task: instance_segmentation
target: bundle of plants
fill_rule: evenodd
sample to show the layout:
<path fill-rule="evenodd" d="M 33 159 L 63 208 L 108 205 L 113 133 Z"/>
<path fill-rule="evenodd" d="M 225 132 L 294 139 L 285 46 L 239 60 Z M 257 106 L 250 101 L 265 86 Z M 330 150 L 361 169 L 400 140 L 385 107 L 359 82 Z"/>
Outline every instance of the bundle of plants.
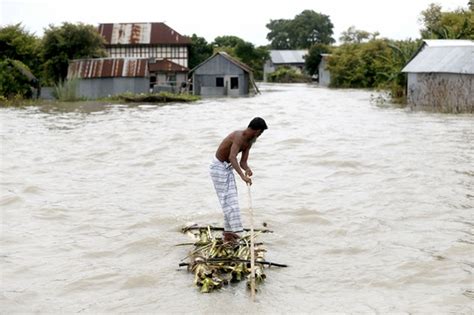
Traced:
<path fill-rule="evenodd" d="M 222 228 L 217 228 L 208 226 L 191 229 L 186 228 L 182 229 L 196 240 L 192 243 L 178 244 L 181 245 L 193 245 L 193 248 L 188 255 L 183 260 L 188 260 L 188 262 L 180 263 L 179 266 L 187 266 L 189 271 L 194 272 L 194 284 L 199 287 L 202 293 L 208 293 L 221 288 L 226 285 L 246 280 L 248 289 L 250 287 L 251 273 L 251 255 L 250 250 L 251 234 L 247 232 L 236 242 L 224 242 L 221 236 L 221 232 Z M 264 256 L 266 251 L 263 247 L 263 243 L 255 243 L 254 251 L 255 255 L 255 281 L 256 285 L 262 284 L 266 277 L 263 267 L 277 266 L 282 268 L 287 266 L 266 261 Z M 258 230 L 253 236 L 255 241 L 257 235 L 264 232 L 268 232 L 268 230 Z"/>
<path fill-rule="evenodd" d="M 176 94 L 165 92 L 161 92 L 159 93 L 141 93 L 137 94 L 129 93 L 125 93 L 118 95 L 119 99 L 127 102 L 156 103 L 183 102 L 191 102 L 196 101 L 201 98 L 198 96 L 187 94 Z"/>

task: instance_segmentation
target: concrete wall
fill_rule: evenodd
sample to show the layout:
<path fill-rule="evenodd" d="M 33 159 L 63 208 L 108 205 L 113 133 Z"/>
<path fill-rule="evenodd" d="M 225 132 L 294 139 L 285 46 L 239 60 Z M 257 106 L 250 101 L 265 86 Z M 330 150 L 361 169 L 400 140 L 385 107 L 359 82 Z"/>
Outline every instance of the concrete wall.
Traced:
<path fill-rule="evenodd" d="M 331 78 L 330 77 L 330 73 L 327 69 L 327 62 L 325 58 L 322 58 L 318 66 L 318 77 L 319 85 L 321 86 L 325 86 L 325 87 L 329 86 Z"/>
<path fill-rule="evenodd" d="M 195 70 L 193 74 L 193 92 L 195 95 L 208 96 L 224 96 L 222 95 L 234 96 L 249 95 L 249 77 L 248 73 L 230 61 L 219 55 L 216 56 Z M 238 89 L 231 89 L 231 77 L 238 77 Z M 224 87 L 216 87 L 216 77 L 220 77 L 224 78 Z"/>
<path fill-rule="evenodd" d="M 84 97 L 90 99 L 95 99 L 119 94 L 127 92 L 136 93 L 149 93 L 149 78 L 145 77 L 141 77 L 139 78 L 110 78 L 84 79 L 78 80 L 78 86 L 77 97 Z"/>
<path fill-rule="evenodd" d="M 267 60 L 264 65 L 263 77 L 264 81 L 264 82 L 268 82 L 268 74 L 269 74 L 275 71 L 276 69 L 271 60 Z"/>
<path fill-rule="evenodd" d="M 461 112 L 474 113 L 474 74 L 468 74 L 431 73 L 408 73 L 407 94 L 408 104 L 414 108 L 427 109 L 444 112 Z"/>

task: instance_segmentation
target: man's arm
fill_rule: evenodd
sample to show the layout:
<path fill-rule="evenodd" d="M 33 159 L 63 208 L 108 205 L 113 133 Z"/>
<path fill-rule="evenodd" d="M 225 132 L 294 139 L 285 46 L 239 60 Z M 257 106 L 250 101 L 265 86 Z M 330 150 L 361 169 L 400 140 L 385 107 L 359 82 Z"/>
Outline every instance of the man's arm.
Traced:
<path fill-rule="evenodd" d="M 253 174 L 247 163 L 248 157 L 249 157 L 250 147 L 252 146 L 249 146 L 242 154 L 240 162 L 240 166 L 244 171 L 245 169 L 245 175 L 249 177 L 253 175 Z"/>
<path fill-rule="evenodd" d="M 229 156 L 229 160 L 232 166 L 237 172 L 242 179 L 244 181 L 251 184 L 251 179 L 245 175 L 242 171 L 242 170 L 237 161 L 237 156 L 239 152 L 242 143 L 242 139 L 234 139 L 234 140 L 232 144 Z"/>

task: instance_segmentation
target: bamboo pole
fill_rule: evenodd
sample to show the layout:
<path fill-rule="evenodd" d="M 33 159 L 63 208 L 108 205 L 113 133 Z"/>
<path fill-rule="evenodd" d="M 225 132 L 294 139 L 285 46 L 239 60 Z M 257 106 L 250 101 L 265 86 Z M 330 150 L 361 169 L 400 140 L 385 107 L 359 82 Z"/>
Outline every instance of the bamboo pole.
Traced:
<path fill-rule="evenodd" d="M 251 228 L 250 235 L 250 239 L 251 247 L 250 245 L 251 259 L 251 296 L 253 303 L 255 300 L 255 262 L 254 241 L 254 231 L 253 212 L 251 195 L 250 184 L 247 184 L 248 190 L 248 205 L 250 217 L 250 230 Z"/>

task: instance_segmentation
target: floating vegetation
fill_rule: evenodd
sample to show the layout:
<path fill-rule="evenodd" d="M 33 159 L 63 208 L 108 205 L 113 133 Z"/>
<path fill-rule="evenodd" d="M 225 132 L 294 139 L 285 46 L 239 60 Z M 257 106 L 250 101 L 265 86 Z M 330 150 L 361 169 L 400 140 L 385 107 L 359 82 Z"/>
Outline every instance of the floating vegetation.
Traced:
<path fill-rule="evenodd" d="M 194 272 L 194 284 L 199 287 L 202 293 L 208 293 L 220 288 L 231 283 L 247 280 L 247 287 L 250 288 L 251 274 L 250 247 L 251 237 L 250 233 L 246 233 L 237 241 L 233 243 L 229 242 L 224 242 L 221 236 L 223 228 L 209 226 L 205 227 L 189 226 L 182 229 L 183 233 L 190 234 L 196 241 L 192 243 L 177 244 L 179 245 L 193 245 L 194 247 L 187 256 L 182 260 L 189 260 L 179 264 L 180 267 L 187 266 L 189 271 Z M 254 251 L 255 253 L 255 281 L 256 285 L 261 284 L 266 278 L 264 268 L 272 266 L 283 267 L 287 267 L 286 265 L 269 262 L 265 260 L 264 255 L 266 251 L 263 247 L 263 243 L 255 243 Z M 254 241 L 259 234 L 269 232 L 269 230 L 255 230 L 254 237 Z"/>
<path fill-rule="evenodd" d="M 158 103 L 181 102 L 193 102 L 201 99 L 199 96 L 188 94 L 176 94 L 165 92 L 158 93 L 140 93 L 142 94 L 124 93 L 113 97 L 126 102 L 153 103 Z"/>

